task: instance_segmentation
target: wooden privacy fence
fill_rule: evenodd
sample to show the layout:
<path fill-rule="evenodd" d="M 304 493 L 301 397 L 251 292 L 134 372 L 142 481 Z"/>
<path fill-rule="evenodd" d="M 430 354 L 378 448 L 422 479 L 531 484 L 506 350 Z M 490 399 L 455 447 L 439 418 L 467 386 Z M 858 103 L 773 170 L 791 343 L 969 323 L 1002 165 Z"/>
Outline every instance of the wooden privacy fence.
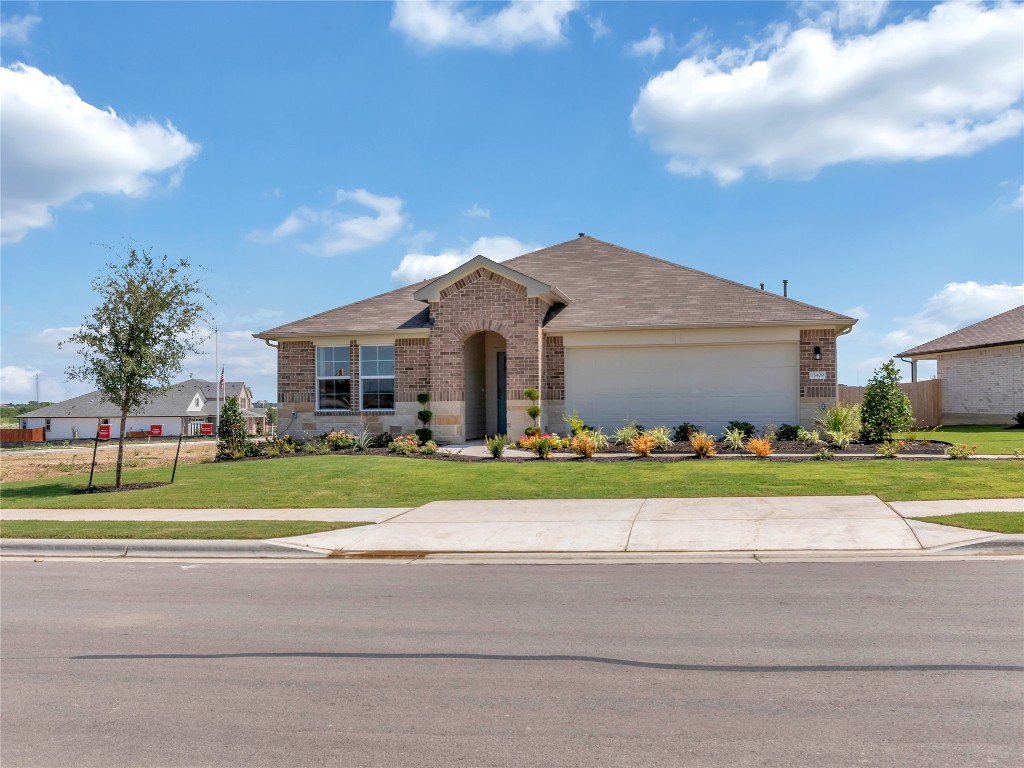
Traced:
<path fill-rule="evenodd" d="M 0 442 L 6 443 L 11 442 L 45 442 L 45 430 L 42 428 L 33 428 L 31 429 L 4 429 L 0 430 Z"/>
<path fill-rule="evenodd" d="M 900 387 L 909 397 L 915 421 L 915 427 L 920 428 L 940 426 L 942 414 L 941 391 L 941 382 L 938 378 L 912 383 L 900 383 Z M 838 385 L 838 400 L 848 405 L 857 405 L 862 404 L 866 387 Z"/>

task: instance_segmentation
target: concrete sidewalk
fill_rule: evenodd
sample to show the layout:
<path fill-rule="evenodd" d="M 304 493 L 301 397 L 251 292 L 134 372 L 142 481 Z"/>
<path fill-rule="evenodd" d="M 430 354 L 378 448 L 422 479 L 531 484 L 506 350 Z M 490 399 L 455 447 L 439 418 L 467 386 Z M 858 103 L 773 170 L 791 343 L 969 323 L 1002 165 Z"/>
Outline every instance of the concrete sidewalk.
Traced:
<path fill-rule="evenodd" d="M 446 552 L 532 553 L 697 552 L 768 552 L 913 551 L 985 541 L 1000 536 L 989 532 L 967 530 L 907 520 L 875 496 L 777 497 L 669 499 L 470 501 L 436 501 L 385 520 L 377 525 L 274 540 L 278 543 L 340 553 Z M 1008 506 L 1016 500 L 1003 500 L 997 503 Z"/>

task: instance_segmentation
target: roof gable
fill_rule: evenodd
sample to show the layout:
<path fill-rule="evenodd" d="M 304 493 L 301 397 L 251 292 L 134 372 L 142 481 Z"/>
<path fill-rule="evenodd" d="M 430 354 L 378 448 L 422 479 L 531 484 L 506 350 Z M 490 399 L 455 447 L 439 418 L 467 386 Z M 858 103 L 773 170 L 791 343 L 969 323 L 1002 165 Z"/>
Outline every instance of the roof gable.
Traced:
<path fill-rule="evenodd" d="M 444 275 L 434 279 L 412 293 L 415 300 L 425 302 L 438 302 L 444 290 L 480 269 L 486 269 L 525 288 L 527 298 L 539 297 L 547 299 L 551 303 L 567 301 L 565 296 L 553 286 L 510 268 L 507 264 L 496 262 L 481 255 L 478 255 Z"/>
<path fill-rule="evenodd" d="M 1024 343 L 1024 305 L 991 317 L 922 344 L 909 350 L 899 353 L 899 357 L 913 357 L 922 355 L 1007 344 Z"/>

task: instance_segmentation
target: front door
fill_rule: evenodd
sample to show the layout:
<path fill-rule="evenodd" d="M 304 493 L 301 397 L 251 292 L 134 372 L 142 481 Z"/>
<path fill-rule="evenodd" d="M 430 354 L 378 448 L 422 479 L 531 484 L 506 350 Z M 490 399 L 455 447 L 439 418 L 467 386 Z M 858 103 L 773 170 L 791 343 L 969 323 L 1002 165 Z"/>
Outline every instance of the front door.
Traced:
<path fill-rule="evenodd" d="M 505 351 L 497 351 L 497 360 L 496 390 L 497 398 L 497 434 L 507 435 L 506 360 L 506 355 Z"/>

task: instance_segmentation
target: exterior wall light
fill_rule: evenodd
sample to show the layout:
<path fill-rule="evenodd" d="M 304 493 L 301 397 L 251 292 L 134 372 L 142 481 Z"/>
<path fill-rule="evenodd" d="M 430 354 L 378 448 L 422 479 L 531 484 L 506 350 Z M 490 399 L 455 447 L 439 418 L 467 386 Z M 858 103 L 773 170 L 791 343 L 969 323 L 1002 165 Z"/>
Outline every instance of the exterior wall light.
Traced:
<path fill-rule="evenodd" d="M 814 352 L 813 356 L 815 360 L 822 360 L 821 346 L 814 346 Z"/>

